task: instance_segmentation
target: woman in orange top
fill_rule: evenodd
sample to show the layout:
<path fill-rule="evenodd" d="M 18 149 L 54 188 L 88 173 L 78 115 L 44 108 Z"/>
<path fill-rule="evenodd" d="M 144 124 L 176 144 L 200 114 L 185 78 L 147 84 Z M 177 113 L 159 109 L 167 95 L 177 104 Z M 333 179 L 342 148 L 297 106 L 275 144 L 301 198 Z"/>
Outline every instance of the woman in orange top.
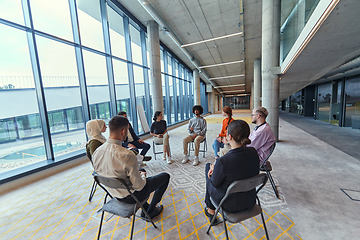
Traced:
<path fill-rule="evenodd" d="M 221 132 L 217 138 L 214 142 L 212 146 L 215 152 L 215 158 L 217 158 L 219 157 L 218 153 L 220 149 L 224 147 L 224 144 L 222 140 L 226 137 L 227 128 L 230 122 L 234 120 L 232 117 L 232 110 L 229 106 L 225 106 L 222 110 L 222 115 L 227 118 L 223 120 Z"/>

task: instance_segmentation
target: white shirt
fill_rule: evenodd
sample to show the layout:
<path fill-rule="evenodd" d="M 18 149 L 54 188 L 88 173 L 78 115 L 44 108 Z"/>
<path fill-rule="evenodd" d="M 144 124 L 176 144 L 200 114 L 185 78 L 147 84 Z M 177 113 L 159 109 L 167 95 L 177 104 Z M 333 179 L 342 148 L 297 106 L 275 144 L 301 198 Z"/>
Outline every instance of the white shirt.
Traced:
<path fill-rule="evenodd" d="M 121 141 L 113 139 L 108 139 L 105 143 L 96 149 L 92 156 L 92 159 L 95 172 L 102 176 L 107 177 L 114 177 L 124 179 L 128 184 L 132 192 L 136 191 L 140 191 L 146 184 L 146 178 L 141 176 L 139 170 L 137 158 L 133 152 L 121 146 Z M 107 188 L 111 195 L 118 198 L 124 198 L 129 195 L 127 189 L 115 189 Z"/>

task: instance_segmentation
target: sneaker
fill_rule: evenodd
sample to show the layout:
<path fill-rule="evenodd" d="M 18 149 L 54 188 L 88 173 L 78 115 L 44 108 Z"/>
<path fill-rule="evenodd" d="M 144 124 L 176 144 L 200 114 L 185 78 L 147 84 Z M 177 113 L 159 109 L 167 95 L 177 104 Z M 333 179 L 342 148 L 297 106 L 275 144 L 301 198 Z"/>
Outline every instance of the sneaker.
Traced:
<path fill-rule="evenodd" d="M 174 161 L 170 158 L 172 157 L 168 157 L 167 159 L 167 163 L 170 164 L 172 164 Z"/>
<path fill-rule="evenodd" d="M 182 159 L 182 164 L 186 164 L 189 160 L 188 156 L 186 155 L 185 154 L 183 161 Z"/>
<path fill-rule="evenodd" d="M 143 161 L 149 161 L 153 158 L 151 156 L 144 156 Z"/>
<path fill-rule="evenodd" d="M 199 163 L 199 157 L 197 156 L 195 156 L 193 164 L 193 166 L 197 166 Z"/>

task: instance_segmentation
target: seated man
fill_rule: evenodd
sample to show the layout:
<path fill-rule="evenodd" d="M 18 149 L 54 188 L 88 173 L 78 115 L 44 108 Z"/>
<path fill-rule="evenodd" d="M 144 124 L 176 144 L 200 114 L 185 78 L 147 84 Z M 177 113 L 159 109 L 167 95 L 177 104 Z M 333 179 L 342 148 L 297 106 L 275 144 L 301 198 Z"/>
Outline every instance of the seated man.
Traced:
<path fill-rule="evenodd" d="M 150 144 L 146 143 L 137 136 L 134 131 L 130 123 L 129 124 L 129 129 L 127 135 L 127 137 L 123 144 L 123 147 L 127 148 L 131 148 L 136 151 L 139 151 L 136 149 L 142 149 L 142 150 L 139 154 L 143 157 L 143 161 L 149 161 L 151 160 L 151 156 L 145 156 L 148 151 L 150 148 Z M 127 114 L 125 111 L 121 111 L 117 114 L 126 118 L 127 118 Z"/>
<path fill-rule="evenodd" d="M 182 161 L 183 165 L 189 161 L 188 154 L 188 145 L 190 142 L 194 142 L 195 148 L 195 156 L 194 160 L 193 165 L 194 166 L 198 165 L 199 161 L 199 156 L 198 158 L 199 152 L 200 144 L 204 139 L 206 135 L 207 128 L 207 124 L 206 121 L 201 115 L 203 112 L 203 108 L 199 105 L 195 105 L 192 110 L 195 115 L 195 117 L 189 120 L 188 131 L 190 135 L 187 136 L 183 141 L 184 154 L 184 158 Z"/>
<path fill-rule="evenodd" d="M 251 116 L 252 118 L 252 123 L 254 123 L 257 125 L 252 133 L 250 134 L 249 139 L 251 140 L 251 144 L 247 145 L 250 147 L 254 147 L 257 151 L 260 159 L 260 165 L 262 164 L 264 160 L 268 155 L 270 151 L 270 148 L 275 141 L 275 137 L 272 131 L 270 126 L 266 121 L 266 117 L 268 116 L 268 112 L 266 108 L 262 107 L 257 107 L 259 108 L 254 109 Z"/>
<path fill-rule="evenodd" d="M 138 163 L 135 154 L 122 146 L 122 141 L 126 140 L 129 126 L 129 122 L 127 118 L 117 115 L 109 121 L 109 125 L 110 132 L 108 140 L 102 145 L 95 150 L 92 157 L 94 169 L 98 174 L 107 177 L 111 177 L 124 179 L 129 185 L 135 196 L 141 201 L 145 200 L 150 194 L 150 193 L 155 191 L 151 203 L 145 203 L 144 207 L 148 212 L 152 219 L 153 218 L 159 215 L 163 209 L 162 205 L 155 207 L 160 201 L 169 184 L 170 175 L 166 173 L 161 173 L 155 176 L 146 178 L 146 171 L 139 171 Z M 108 189 L 111 195 L 121 201 L 128 203 L 135 203 L 134 199 L 129 195 L 127 190 L 121 189 Z M 142 213 L 142 218 L 146 215 Z"/>

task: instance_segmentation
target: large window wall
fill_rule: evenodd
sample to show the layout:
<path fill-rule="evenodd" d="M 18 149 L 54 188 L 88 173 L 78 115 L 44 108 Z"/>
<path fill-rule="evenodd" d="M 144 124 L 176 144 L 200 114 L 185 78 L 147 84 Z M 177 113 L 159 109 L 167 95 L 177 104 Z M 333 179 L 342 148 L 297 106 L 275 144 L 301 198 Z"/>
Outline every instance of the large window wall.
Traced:
<path fill-rule="evenodd" d="M 352 76 L 341 79 L 338 79 L 319 84 L 311 85 L 297 92 L 283 101 L 283 110 L 305 116 L 315 116 L 315 119 L 341 127 L 350 127 L 354 129 L 360 129 L 360 76 Z"/>
<path fill-rule="evenodd" d="M 51 164 L 83 153 L 86 141 L 85 124 L 89 119 L 102 119 L 106 122 L 120 110 L 126 111 L 135 131 L 139 134 L 144 133 L 137 112 L 139 106 L 143 107 L 149 126 L 153 115 L 149 80 L 148 53 L 146 46 L 146 29 L 139 21 L 124 14 L 124 9 L 116 0 L 58 0 L 55 5 L 46 0 L 19 0 L 15 1 L 0 1 L 0 98 L 1 104 L 0 119 L 0 173 L 17 174 L 31 169 L 33 163 L 42 163 L 37 167 Z M 193 87 L 191 70 L 180 61 L 166 46 L 161 45 L 162 68 L 165 115 L 169 125 L 186 119 L 192 116 L 189 112 L 193 104 Z"/>

